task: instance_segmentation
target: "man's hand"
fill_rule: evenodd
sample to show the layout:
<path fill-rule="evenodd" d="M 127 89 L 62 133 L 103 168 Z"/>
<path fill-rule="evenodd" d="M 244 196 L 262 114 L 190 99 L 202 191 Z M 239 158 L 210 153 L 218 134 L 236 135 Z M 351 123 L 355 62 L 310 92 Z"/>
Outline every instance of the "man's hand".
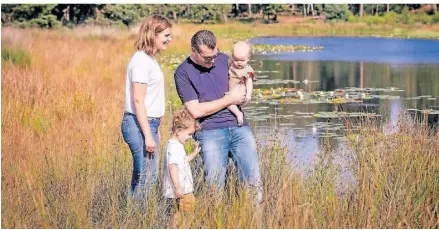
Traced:
<path fill-rule="evenodd" d="M 230 89 L 230 90 L 226 96 L 230 101 L 232 104 L 239 105 L 244 104 L 246 100 L 246 88 L 245 86 L 241 84 L 237 84 L 234 88 Z"/>

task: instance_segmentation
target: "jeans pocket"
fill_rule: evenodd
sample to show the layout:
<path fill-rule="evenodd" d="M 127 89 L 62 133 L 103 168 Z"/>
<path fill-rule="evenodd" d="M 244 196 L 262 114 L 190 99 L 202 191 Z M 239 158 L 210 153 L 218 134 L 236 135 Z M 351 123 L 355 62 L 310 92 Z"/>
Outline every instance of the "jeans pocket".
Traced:
<path fill-rule="evenodd" d="M 124 141 L 127 143 L 131 142 L 130 141 L 129 136 L 129 124 L 128 120 L 124 119 L 123 118 L 121 125 L 121 129 Z"/>
<path fill-rule="evenodd" d="M 202 132 L 204 131 L 199 131 L 195 132 L 193 136 L 196 141 L 201 142 L 202 138 Z"/>

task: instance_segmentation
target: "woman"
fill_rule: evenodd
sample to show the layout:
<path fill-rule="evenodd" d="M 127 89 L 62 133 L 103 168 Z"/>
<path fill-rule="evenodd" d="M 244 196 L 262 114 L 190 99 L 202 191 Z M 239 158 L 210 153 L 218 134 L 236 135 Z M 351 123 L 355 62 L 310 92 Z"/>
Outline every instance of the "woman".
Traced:
<path fill-rule="evenodd" d="M 121 126 L 122 134 L 125 141 L 129 146 L 133 157 L 133 171 L 131 185 L 131 191 L 134 198 L 141 198 L 145 196 L 152 186 L 157 181 L 159 166 L 159 135 L 158 131 L 160 123 L 160 118 L 164 115 L 165 109 L 164 78 L 160 67 L 155 58 L 159 52 L 166 49 L 171 40 L 171 30 L 172 26 L 168 19 L 162 16 L 156 15 L 152 15 L 146 19 L 140 29 L 135 46 L 136 52 L 132 57 L 127 67 L 125 93 L 124 114 Z"/>

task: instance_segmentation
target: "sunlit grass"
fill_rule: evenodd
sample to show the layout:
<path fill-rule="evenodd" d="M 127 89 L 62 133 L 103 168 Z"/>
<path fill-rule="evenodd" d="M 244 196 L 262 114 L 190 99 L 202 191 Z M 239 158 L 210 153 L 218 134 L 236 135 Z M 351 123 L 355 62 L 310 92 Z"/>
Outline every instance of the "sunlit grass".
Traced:
<path fill-rule="evenodd" d="M 2 54 L 2 228 L 168 228 L 170 221 L 165 214 L 160 182 L 147 203 L 139 206 L 127 198 L 131 174 L 132 155 L 121 137 L 120 126 L 122 115 L 126 65 L 133 52 L 135 31 L 96 31 L 92 33 L 86 30 L 60 31 L 22 30 L 2 28 L 2 42 L 8 51 Z M 251 204 L 251 196 L 233 182 L 236 175 L 232 174 L 221 200 L 204 186 L 201 167 L 193 165 L 198 209 L 177 223 L 177 227 L 206 228 L 438 228 L 439 174 L 438 139 L 427 132 L 425 127 L 403 120 L 398 134 L 386 135 L 368 127 L 375 124 L 366 123 L 360 133 L 348 133 L 352 153 L 350 163 L 356 183 L 344 193 L 337 192 L 335 179 L 338 169 L 332 160 L 336 154 L 330 142 L 325 142 L 315 162 L 316 168 L 304 176 L 301 171 L 291 166 L 287 148 L 277 141 L 284 138 L 282 133 L 258 142 L 265 197 L 259 213 Z M 174 28 L 174 40 L 168 51 L 160 56 L 159 61 L 164 68 L 166 86 L 167 112 L 160 129 L 162 150 L 169 136 L 169 123 L 173 109 L 181 105 L 173 81 L 173 71 L 189 52 L 190 37 L 196 30 L 207 27 L 200 25 L 179 25 Z M 258 35 L 288 35 L 280 25 L 264 25 L 256 33 L 253 25 L 209 25 L 217 35 L 221 46 L 228 51 L 235 40 Z M 306 33 L 305 26 L 290 25 L 293 34 Z"/>
<path fill-rule="evenodd" d="M 30 67 L 31 63 L 30 55 L 24 50 L 23 49 L 19 49 L 8 46 L 8 44 L 3 44 L 3 46 L 1 50 L 2 63 L 5 64 L 8 62 L 14 65 L 22 67 Z"/>

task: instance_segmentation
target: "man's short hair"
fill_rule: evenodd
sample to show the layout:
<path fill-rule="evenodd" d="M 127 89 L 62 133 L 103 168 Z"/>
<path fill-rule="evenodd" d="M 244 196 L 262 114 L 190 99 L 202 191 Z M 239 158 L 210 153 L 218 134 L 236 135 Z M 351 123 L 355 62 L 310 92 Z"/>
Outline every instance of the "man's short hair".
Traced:
<path fill-rule="evenodd" d="M 193 35 L 191 41 L 191 47 L 195 49 L 198 52 L 200 52 L 200 48 L 203 44 L 204 45 L 210 49 L 214 49 L 216 46 L 216 38 L 214 34 L 211 31 L 207 30 L 200 30 Z"/>

